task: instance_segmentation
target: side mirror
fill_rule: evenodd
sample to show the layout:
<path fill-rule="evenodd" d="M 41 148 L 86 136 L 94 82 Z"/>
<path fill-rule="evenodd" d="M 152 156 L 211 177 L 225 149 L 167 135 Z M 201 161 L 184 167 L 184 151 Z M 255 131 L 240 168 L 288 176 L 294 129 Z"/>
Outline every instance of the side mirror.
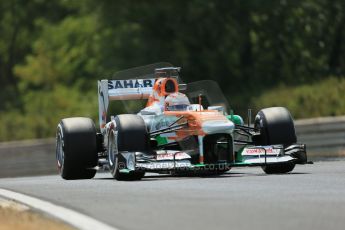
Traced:
<path fill-rule="evenodd" d="M 179 84 L 179 90 L 182 91 L 186 91 L 187 89 L 187 84 Z"/>

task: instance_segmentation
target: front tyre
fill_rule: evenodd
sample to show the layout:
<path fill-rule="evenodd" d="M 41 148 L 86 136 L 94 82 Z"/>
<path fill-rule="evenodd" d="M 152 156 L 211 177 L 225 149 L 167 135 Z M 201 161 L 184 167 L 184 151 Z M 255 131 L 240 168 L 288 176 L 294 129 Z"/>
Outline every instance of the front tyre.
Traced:
<path fill-rule="evenodd" d="M 297 142 L 297 138 L 295 133 L 295 129 L 293 119 L 290 113 L 286 108 L 282 107 L 273 107 L 269 108 L 266 108 L 259 111 L 255 118 L 254 125 L 256 129 L 260 130 L 260 135 L 258 139 L 255 144 L 258 145 L 274 145 L 281 144 L 285 146 L 285 147 L 292 144 Z"/>
<path fill-rule="evenodd" d="M 113 177 L 118 180 L 140 180 L 144 176 L 145 172 L 136 170 L 138 171 L 121 172 L 121 169 L 125 168 L 124 159 L 119 159 L 122 157 L 119 152 L 149 152 L 149 135 L 147 131 L 145 122 L 140 116 L 131 114 L 123 114 L 115 117 L 115 130 L 112 130 L 109 136 L 108 145 L 108 157 L 110 170 Z"/>
<path fill-rule="evenodd" d="M 295 163 L 291 162 L 285 162 L 283 163 L 278 163 L 270 165 L 264 166 L 262 166 L 263 171 L 267 174 L 282 174 L 290 172 L 294 169 L 295 165 Z"/>
<path fill-rule="evenodd" d="M 284 147 L 288 146 L 297 142 L 297 138 L 295 133 L 295 129 L 293 119 L 290 113 L 286 108 L 282 107 L 273 107 L 260 110 L 256 116 L 254 123 L 254 128 L 260 130 L 260 136 L 254 140 L 255 144 L 264 146 L 267 145 L 283 145 Z M 274 174 L 287 173 L 292 171 L 295 167 L 295 163 L 291 162 L 282 162 L 284 163 L 279 163 L 262 166 L 263 171 L 267 174 Z"/>
<path fill-rule="evenodd" d="M 94 177 L 96 173 L 95 167 L 98 161 L 96 129 L 92 119 L 82 117 L 77 117 L 73 118 L 68 118 L 61 120 L 57 128 L 56 141 L 56 156 L 58 167 L 61 177 L 67 180 L 76 179 L 90 179 Z"/>

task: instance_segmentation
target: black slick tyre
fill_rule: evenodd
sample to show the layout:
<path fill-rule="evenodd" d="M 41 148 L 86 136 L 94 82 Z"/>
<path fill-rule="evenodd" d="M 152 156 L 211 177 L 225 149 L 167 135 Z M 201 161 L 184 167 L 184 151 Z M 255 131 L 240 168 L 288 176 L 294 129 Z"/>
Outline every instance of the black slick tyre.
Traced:
<path fill-rule="evenodd" d="M 282 145 L 285 147 L 297 142 L 297 139 L 293 119 L 290 113 L 286 108 L 282 107 L 273 107 L 260 110 L 257 115 L 254 122 L 254 127 L 260 131 L 260 136 L 254 140 L 255 144 L 264 146 L 267 145 Z M 268 174 L 275 174 L 291 172 L 295 168 L 295 163 L 291 162 L 282 162 L 284 163 L 279 163 L 267 165 L 262 167 L 263 171 Z"/>
<path fill-rule="evenodd" d="M 78 117 L 62 119 L 57 127 L 56 142 L 56 156 L 58 167 L 61 177 L 67 180 L 78 179 L 90 179 L 94 177 L 96 173 L 96 169 L 93 167 L 97 166 L 98 160 L 97 146 L 96 129 L 94 123 L 90 118 Z"/>
<path fill-rule="evenodd" d="M 285 162 L 283 163 L 278 163 L 270 165 L 264 166 L 262 166 L 263 171 L 267 174 L 282 174 L 290 172 L 294 169 L 295 165 L 295 163 L 291 162 Z"/>
<path fill-rule="evenodd" d="M 115 117 L 115 121 L 116 125 L 114 130 L 112 130 L 109 136 L 108 145 L 108 154 L 109 166 L 111 173 L 116 180 L 140 180 L 144 176 L 145 172 L 140 170 L 133 171 L 127 172 L 119 172 L 125 164 L 119 152 L 149 152 L 149 135 L 147 131 L 146 125 L 144 121 L 140 116 L 132 114 L 123 114 Z"/>
<path fill-rule="evenodd" d="M 298 142 L 297 141 L 294 124 L 292 117 L 290 113 L 286 108 L 282 107 L 273 107 L 260 110 L 256 116 L 254 124 L 255 128 L 260 130 L 260 137 L 256 144 L 259 145 L 269 145 L 282 144 L 285 146 Z"/>

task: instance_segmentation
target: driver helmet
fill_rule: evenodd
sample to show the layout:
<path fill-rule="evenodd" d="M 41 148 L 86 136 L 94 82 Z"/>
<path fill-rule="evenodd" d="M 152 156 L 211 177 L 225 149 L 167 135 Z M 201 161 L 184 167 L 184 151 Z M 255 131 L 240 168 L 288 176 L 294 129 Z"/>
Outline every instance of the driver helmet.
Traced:
<path fill-rule="evenodd" d="M 177 92 L 168 95 L 165 100 L 166 110 L 171 111 L 180 111 L 187 110 L 187 109 L 190 104 L 188 97 L 185 94 Z"/>

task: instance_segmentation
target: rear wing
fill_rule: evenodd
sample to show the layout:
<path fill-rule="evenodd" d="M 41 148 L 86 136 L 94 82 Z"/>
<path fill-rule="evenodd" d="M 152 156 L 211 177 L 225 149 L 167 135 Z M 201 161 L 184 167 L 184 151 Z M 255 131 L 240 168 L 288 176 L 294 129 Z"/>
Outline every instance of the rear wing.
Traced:
<path fill-rule="evenodd" d="M 154 84 L 156 80 L 155 77 L 151 79 L 141 79 L 119 80 L 102 80 L 98 81 L 98 90 L 99 112 L 99 121 L 101 132 L 103 133 L 106 123 L 107 112 L 109 106 L 109 102 L 113 100 L 129 100 L 148 99 L 152 92 Z"/>

